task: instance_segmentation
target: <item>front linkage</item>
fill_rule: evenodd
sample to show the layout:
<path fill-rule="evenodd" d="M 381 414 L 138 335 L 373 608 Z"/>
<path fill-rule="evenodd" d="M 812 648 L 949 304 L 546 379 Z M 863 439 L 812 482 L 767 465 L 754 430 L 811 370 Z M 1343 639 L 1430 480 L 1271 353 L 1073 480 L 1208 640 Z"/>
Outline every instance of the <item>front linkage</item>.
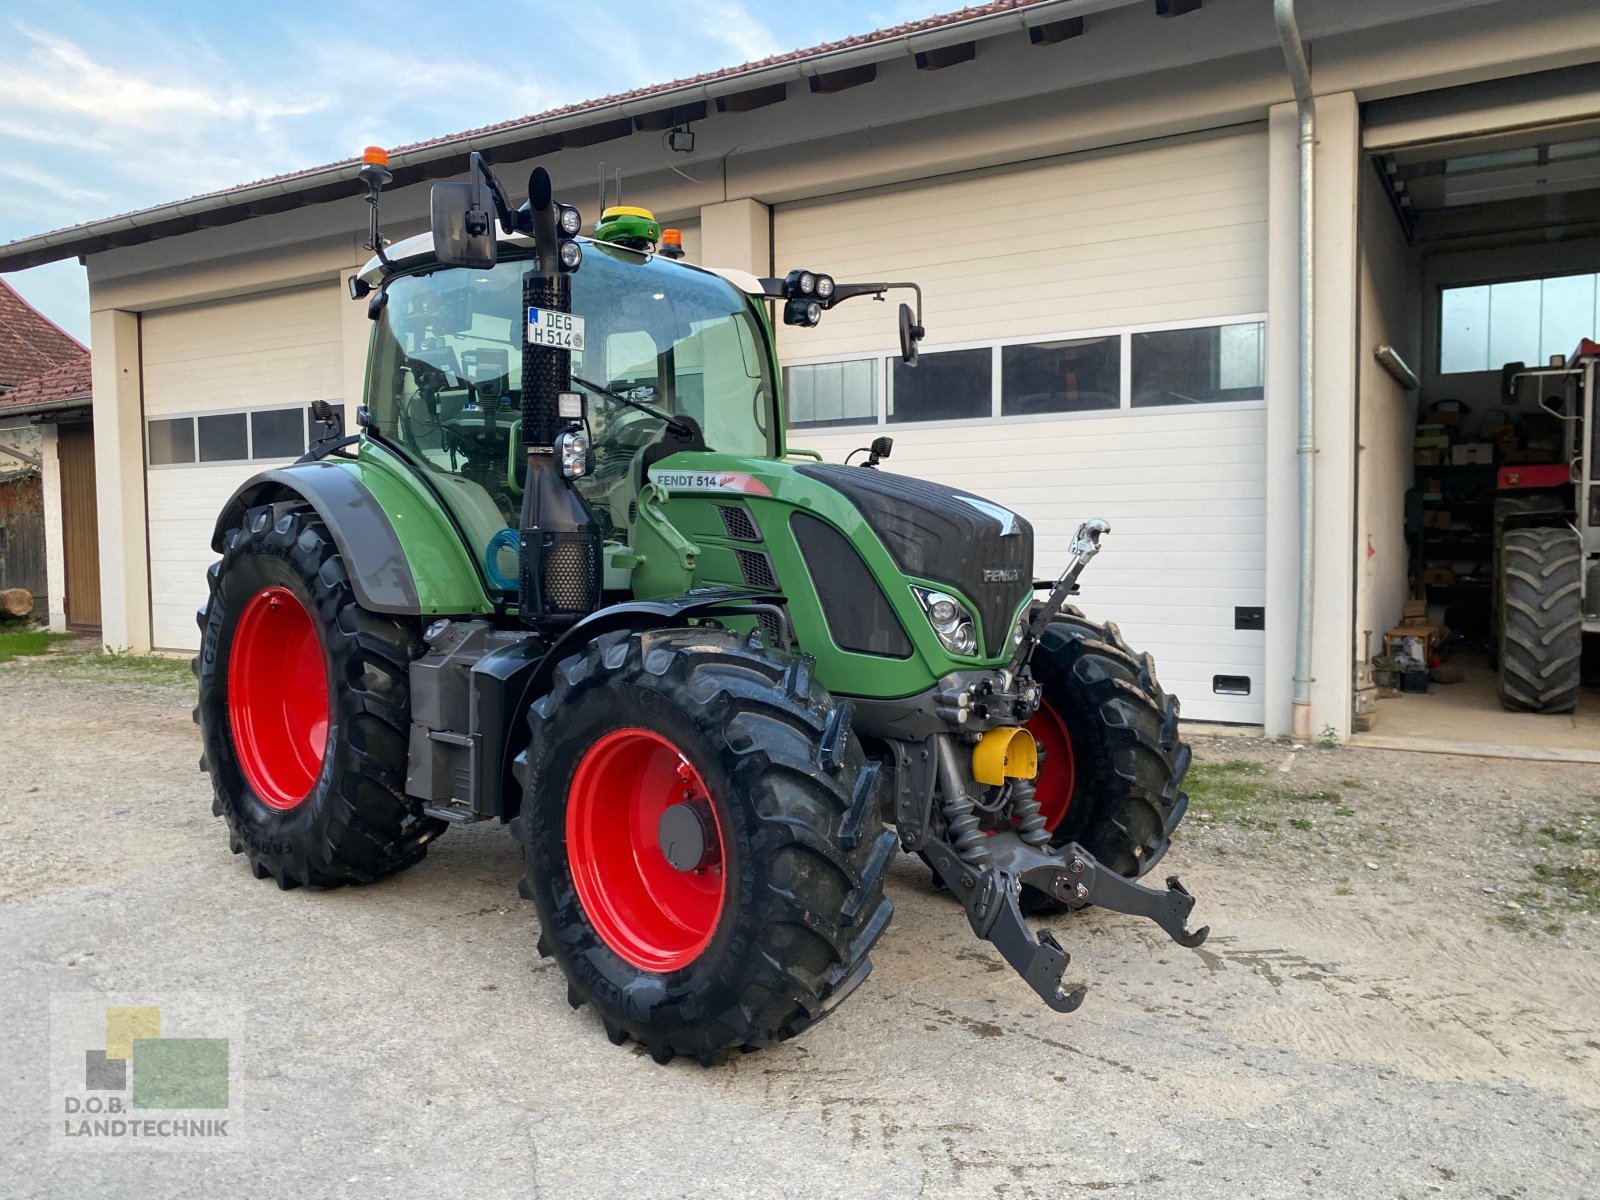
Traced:
<path fill-rule="evenodd" d="M 1144 886 L 1103 865 L 1076 841 L 1052 847 L 1030 782 L 1018 778 L 1007 782 L 1007 828 L 984 831 L 978 815 L 984 787 L 977 782 L 955 734 L 943 733 L 930 738 L 940 810 L 934 820 L 901 830 L 904 848 L 923 853 L 951 892 L 961 900 L 974 933 L 990 942 L 1046 1003 L 1057 1012 L 1073 1012 L 1084 1002 L 1086 986 L 1065 987 L 1061 981 L 1071 957 L 1049 930 L 1030 931 L 1020 908 L 1021 886 L 1027 884 L 1073 909 L 1090 905 L 1151 919 L 1180 945 L 1195 949 L 1207 939 L 1209 926 L 1190 932 L 1186 924 L 1195 900 L 1175 876 L 1168 876 L 1164 890 Z M 1016 656 L 1001 678 L 1002 688 L 986 687 L 987 705 L 1001 708 L 1009 697 L 1013 717 L 1026 718 L 1038 694 L 1025 669 L 1041 634 L 1061 610 L 1110 525 L 1096 518 L 1081 525 L 1070 548 L 1069 564 L 1044 603 L 1035 610 Z"/>

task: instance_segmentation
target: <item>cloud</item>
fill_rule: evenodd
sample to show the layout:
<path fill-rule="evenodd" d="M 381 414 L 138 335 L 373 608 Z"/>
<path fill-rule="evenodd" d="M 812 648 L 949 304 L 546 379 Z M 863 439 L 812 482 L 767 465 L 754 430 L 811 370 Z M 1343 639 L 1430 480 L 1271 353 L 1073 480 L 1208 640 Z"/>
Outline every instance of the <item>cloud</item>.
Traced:
<path fill-rule="evenodd" d="M 673 10 L 692 21 L 701 36 L 728 51 L 719 65 L 735 65 L 766 58 L 792 48 L 784 46 L 765 24 L 750 14 L 741 0 L 680 0 Z"/>
<path fill-rule="evenodd" d="M 169 128 L 173 122 L 187 119 L 268 122 L 281 117 L 306 115 L 319 110 L 325 102 L 283 104 L 265 96 L 188 84 L 172 84 L 122 71 L 92 59 L 80 46 L 61 37 L 17 26 L 30 48 L 0 78 L 0 107 L 89 120 L 106 127 L 149 131 Z"/>

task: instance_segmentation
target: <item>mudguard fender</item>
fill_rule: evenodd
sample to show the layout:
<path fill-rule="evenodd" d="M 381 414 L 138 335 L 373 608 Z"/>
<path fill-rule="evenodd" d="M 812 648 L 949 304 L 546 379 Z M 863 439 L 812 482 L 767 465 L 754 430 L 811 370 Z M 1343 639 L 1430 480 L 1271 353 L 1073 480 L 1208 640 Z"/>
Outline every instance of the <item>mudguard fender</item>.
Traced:
<path fill-rule="evenodd" d="M 210 545 L 221 554 L 223 536 L 229 528 L 239 525 L 250 508 L 297 496 L 312 506 L 327 526 L 346 565 L 357 600 L 363 608 L 376 613 L 418 615 L 421 611 L 416 582 L 400 541 L 387 514 L 366 486 L 351 472 L 327 461 L 310 461 L 274 469 L 253 476 L 234 492 L 218 517 Z"/>

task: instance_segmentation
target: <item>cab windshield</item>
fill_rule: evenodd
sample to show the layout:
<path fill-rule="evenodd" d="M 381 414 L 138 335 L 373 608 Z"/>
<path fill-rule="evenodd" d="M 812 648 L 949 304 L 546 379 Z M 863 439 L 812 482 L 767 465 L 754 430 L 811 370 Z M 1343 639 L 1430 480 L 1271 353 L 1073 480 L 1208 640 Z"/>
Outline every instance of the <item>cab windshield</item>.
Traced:
<path fill-rule="evenodd" d="M 520 436 L 521 356 L 526 320 L 522 305 L 522 276 L 533 266 L 526 258 L 508 260 L 487 271 L 445 267 L 393 279 L 376 328 L 368 384 L 368 403 L 380 439 L 402 450 L 428 472 L 483 557 L 494 534 L 519 523 L 524 465 Z M 765 339 L 756 311 L 742 292 L 715 275 L 613 246 L 585 242 L 583 264 L 572 277 L 572 311 L 584 319 L 584 349 L 571 351 L 572 376 L 696 423 L 713 451 L 752 456 L 775 455 L 775 394 Z M 643 480 L 643 449 L 670 435 L 661 419 L 574 382 L 585 393 L 595 469 L 578 483 L 609 541 L 629 542 L 631 504 Z"/>

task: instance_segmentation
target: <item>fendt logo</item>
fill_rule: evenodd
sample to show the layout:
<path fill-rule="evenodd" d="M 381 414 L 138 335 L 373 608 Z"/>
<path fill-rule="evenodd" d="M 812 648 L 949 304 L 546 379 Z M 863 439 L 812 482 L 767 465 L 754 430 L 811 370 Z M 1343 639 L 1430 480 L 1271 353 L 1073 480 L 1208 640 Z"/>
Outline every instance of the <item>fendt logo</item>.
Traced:
<path fill-rule="evenodd" d="M 1013 567 L 1005 568 L 985 568 L 982 572 L 983 581 L 988 583 L 1005 582 L 1014 582 L 1020 580 L 1020 568 Z"/>

